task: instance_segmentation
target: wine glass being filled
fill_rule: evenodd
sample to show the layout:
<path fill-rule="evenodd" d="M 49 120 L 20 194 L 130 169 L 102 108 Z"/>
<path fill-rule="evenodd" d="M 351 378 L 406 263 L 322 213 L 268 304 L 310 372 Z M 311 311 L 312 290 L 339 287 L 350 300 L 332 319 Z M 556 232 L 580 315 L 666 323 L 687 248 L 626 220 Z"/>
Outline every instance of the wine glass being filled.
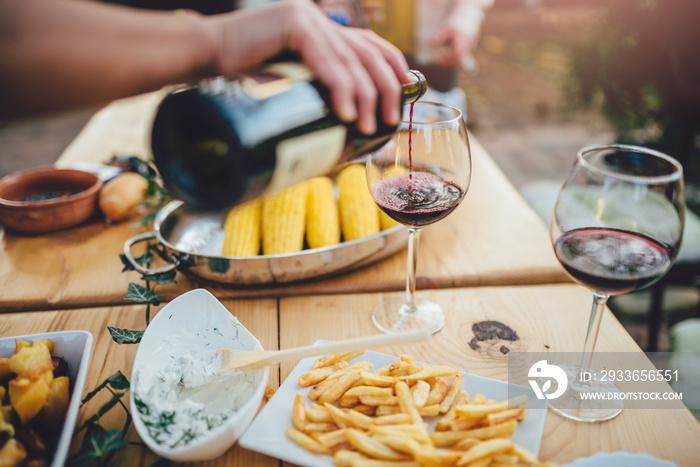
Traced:
<path fill-rule="evenodd" d="M 372 314 L 372 320 L 379 329 L 388 333 L 397 333 L 417 329 L 436 332 L 445 325 L 445 313 L 439 305 L 423 298 L 415 298 L 417 255 L 421 228 L 439 221 L 451 213 L 461 202 L 469 186 L 471 175 L 471 156 L 464 119 L 460 110 L 445 104 L 419 101 L 411 105 L 409 118 L 401 122 L 400 129 L 382 149 L 370 155 L 367 161 L 367 174 L 368 184 L 374 201 L 385 214 L 408 228 L 409 235 L 407 276 L 405 296 L 387 300 L 376 307 Z"/>
<path fill-rule="evenodd" d="M 667 272 L 679 249 L 684 225 L 684 203 L 682 167 L 676 160 L 664 154 L 650 149 L 625 145 L 604 145 L 584 148 L 579 151 L 576 161 L 561 189 L 554 210 L 550 231 L 555 254 L 567 272 L 575 281 L 591 290 L 594 298 L 580 365 L 563 365 L 569 379 L 568 389 L 562 396 L 548 401 L 550 408 L 564 416 L 581 421 L 600 421 L 612 418 L 621 412 L 624 399 L 610 396 L 620 392 L 619 388 L 600 373 L 590 369 L 604 309 L 609 297 L 631 292 L 654 283 Z M 583 393 L 604 393 L 606 398 L 595 398 Z"/>

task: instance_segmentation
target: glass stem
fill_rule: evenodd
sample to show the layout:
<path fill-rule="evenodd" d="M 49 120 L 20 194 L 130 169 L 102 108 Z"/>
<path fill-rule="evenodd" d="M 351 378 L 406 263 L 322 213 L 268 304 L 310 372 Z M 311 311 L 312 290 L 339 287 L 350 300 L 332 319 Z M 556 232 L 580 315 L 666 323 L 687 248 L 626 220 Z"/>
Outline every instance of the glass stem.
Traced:
<path fill-rule="evenodd" d="M 414 297 L 416 286 L 416 276 L 417 258 L 420 236 L 420 229 L 409 227 L 408 230 L 409 234 L 407 258 L 407 269 L 406 292 L 406 308 L 409 314 L 412 314 L 416 312 Z"/>
<path fill-rule="evenodd" d="M 587 330 L 580 366 L 579 376 L 576 380 L 576 386 L 584 389 L 591 385 L 589 382 L 584 382 L 580 380 L 581 372 L 590 370 L 593 357 L 593 354 L 598 336 L 604 310 L 610 296 L 593 292 L 593 303 L 589 323 Z"/>

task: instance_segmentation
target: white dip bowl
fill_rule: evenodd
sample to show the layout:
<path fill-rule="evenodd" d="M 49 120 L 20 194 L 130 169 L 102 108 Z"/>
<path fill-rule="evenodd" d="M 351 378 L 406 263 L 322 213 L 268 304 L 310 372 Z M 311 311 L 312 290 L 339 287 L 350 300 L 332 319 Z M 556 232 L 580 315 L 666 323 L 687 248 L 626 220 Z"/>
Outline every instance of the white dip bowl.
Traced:
<path fill-rule="evenodd" d="M 209 460 L 221 456 L 238 440 L 253 419 L 260 406 L 270 371 L 266 368 L 246 372 L 236 371 L 223 378 L 212 377 L 220 367 L 222 348 L 249 350 L 264 350 L 258 340 L 212 295 L 204 289 L 197 289 L 183 294 L 166 305 L 149 324 L 139 345 L 134 362 L 131 377 L 130 406 L 134 424 L 141 438 L 150 449 L 162 457 L 179 462 Z"/>

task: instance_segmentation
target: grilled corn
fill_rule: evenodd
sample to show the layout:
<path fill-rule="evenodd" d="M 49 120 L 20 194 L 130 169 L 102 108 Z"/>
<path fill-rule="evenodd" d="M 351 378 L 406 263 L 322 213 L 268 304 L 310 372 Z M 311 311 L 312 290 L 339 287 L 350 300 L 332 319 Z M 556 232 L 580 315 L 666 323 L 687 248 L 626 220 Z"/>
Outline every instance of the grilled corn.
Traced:
<path fill-rule="evenodd" d="M 268 255 L 297 252 L 303 250 L 304 238 L 308 184 L 305 182 L 288 188 L 264 199 L 262 214 L 262 232 L 263 254 Z"/>
<path fill-rule="evenodd" d="M 379 210 L 372 198 L 367 184 L 364 166 L 356 164 L 348 167 L 339 173 L 336 180 L 339 192 L 339 205 L 342 231 L 345 241 L 349 241 L 375 234 L 380 231 L 379 216 Z"/>
<path fill-rule="evenodd" d="M 306 237 L 309 248 L 317 248 L 335 245 L 340 242 L 340 230 L 339 215 L 337 203 L 333 195 L 333 186 L 331 180 L 327 177 L 318 177 L 308 181 L 307 210 L 306 233 Z"/>
<path fill-rule="evenodd" d="M 258 254 L 260 249 L 261 235 L 261 222 L 262 202 L 259 200 L 254 200 L 232 208 L 226 216 L 224 240 L 222 248 L 222 256 L 254 256 Z"/>

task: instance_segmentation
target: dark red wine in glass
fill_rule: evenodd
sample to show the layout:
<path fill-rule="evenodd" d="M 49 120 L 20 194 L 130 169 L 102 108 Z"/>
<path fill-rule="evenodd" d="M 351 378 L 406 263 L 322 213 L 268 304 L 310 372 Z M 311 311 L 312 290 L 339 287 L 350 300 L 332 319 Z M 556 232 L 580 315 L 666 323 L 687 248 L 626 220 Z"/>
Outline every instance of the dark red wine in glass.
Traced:
<path fill-rule="evenodd" d="M 568 273 L 589 289 L 609 295 L 617 295 L 627 293 L 652 284 L 668 270 L 671 262 L 672 253 L 668 247 L 657 241 L 641 234 L 610 228 L 583 228 L 569 231 L 558 237 L 554 245 L 555 254 Z"/>
<path fill-rule="evenodd" d="M 446 181 L 437 175 L 426 172 L 419 172 L 413 175 L 409 173 L 390 178 L 384 179 L 374 186 L 373 196 L 379 208 L 396 221 L 407 226 L 423 226 L 431 224 L 445 217 L 457 207 L 463 198 L 463 192 L 455 183 Z"/>

